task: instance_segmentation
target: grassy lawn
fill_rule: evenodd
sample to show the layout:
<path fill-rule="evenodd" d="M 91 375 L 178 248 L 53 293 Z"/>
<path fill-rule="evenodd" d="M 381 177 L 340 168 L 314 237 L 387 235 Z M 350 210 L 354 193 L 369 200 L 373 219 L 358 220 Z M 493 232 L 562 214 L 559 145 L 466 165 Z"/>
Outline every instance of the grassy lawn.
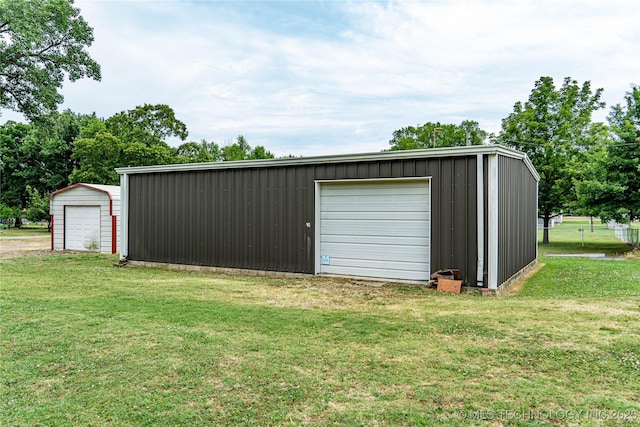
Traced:
<path fill-rule="evenodd" d="M 549 230 L 549 244 L 541 244 L 542 240 L 542 230 L 538 230 L 539 253 L 541 256 L 553 254 L 586 253 L 604 253 L 608 256 L 621 256 L 630 250 L 630 246 L 616 238 L 613 232 L 607 228 L 607 224 L 602 224 L 599 219 L 594 219 L 593 233 L 588 218 L 580 217 L 565 217 L 562 223 Z M 584 229 L 584 247 L 582 244 L 582 233 L 579 229 Z M 640 228 L 640 224 L 634 223 L 633 228 Z"/>
<path fill-rule="evenodd" d="M 50 425 L 136 426 L 217 425 L 636 425 L 640 422 L 640 260 L 615 261 L 543 257 L 544 266 L 516 295 L 496 298 L 443 294 L 419 287 L 399 286 L 370 287 L 324 278 L 273 279 L 199 275 L 192 273 L 113 267 L 118 258 L 108 255 L 80 254 L 0 260 L 1 288 L 0 418 L 4 426 Z"/>
<path fill-rule="evenodd" d="M 43 239 L 50 239 L 50 233 L 46 225 L 44 226 L 32 225 L 34 226 L 25 226 L 19 229 L 13 228 L 5 229 L 1 229 L 0 236 L 0 242 L 4 239 L 17 239 L 21 238 L 30 239 L 41 237 Z"/>

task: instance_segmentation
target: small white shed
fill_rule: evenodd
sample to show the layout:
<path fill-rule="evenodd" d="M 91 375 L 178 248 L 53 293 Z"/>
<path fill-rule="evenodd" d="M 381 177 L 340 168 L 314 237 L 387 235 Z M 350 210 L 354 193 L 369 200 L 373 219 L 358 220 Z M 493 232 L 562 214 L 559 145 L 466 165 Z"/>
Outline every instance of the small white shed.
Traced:
<path fill-rule="evenodd" d="M 120 251 L 119 237 L 120 221 L 120 186 L 115 186 L 78 183 L 52 193 L 50 200 L 51 238 L 51 250 L 67 250 L 88 251 L 106 253 L 115 253 Z"/>

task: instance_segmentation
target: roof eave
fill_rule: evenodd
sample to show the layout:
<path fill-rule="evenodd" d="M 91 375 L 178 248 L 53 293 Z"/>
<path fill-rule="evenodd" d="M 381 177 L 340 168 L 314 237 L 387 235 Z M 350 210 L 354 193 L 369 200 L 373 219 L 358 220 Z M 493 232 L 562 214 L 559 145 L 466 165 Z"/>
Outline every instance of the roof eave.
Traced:
<path fill-rule="evenodd" d="M 178 164 L 115 168 L 118 174 L 130 174 L 189 171 L 246 168 L 281 167 L 286 166 L 371 161 L 426 158 L 465 156 L 481 154 L 499 154 L 518 159 L 522 159 L 531 171 L 534 177 L 539 181 L 539 176 L 526 154 L 513 149 L 498 145 L 477 145 L 473 146 L 452 147 L 429 149 L 405 150 L 343 155 L 316 156 L 310 157 L 252 160 Z"/>

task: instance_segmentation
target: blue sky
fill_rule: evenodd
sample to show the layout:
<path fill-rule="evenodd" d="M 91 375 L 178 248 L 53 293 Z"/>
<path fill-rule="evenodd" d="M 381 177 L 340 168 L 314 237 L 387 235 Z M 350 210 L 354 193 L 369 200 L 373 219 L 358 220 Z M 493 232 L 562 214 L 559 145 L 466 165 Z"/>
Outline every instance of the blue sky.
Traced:
<path fill-rule="evenodd" d="M 89 51 L 102 67 L 102 82 L 86 80 L 65 84 L 63 108 L 104 117 L 145 104 L 168 103 L 189 129 L 189 140 L 198 141 L 204 138 L 224 145 L 242 133 L 252 146 L 262 145 L 279 156 L 290 154 L 303 156 L 369 152 L 385 149 L 394 130 L 431 121 L 459 124 L 463 120 L 476 120 L 487 132 L 499 132 L 501 120 L 511 112 L 515 101 L 525 101 L 539 76 L 553 76 L 558 86 L 567 75 L 581 82 L 590 80 L 594 88 L 603 87 L 607 108 L 595 117 L 602 121 L 611 105 L 621 103 L 632 82 L 640 85 L 640 2 L 630 0 L 534 1 L 479 0 L 475 1 L 120 1 L 75 0 L 83 16 L 94 29 L 95 41 Z M 17 118 L 13 113 L 4 111 L 0 121 Z"/>

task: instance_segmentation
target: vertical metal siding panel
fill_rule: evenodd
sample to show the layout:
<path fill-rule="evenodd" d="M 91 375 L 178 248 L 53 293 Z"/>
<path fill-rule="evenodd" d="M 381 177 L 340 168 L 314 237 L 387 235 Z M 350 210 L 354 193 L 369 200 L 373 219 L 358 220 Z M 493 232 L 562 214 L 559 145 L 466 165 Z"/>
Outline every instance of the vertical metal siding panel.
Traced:
<path fill-rule="evenodd" d="M 305 174 L 304 181 L 306 186 L 305 191 L 305 203 L 306 221 L 311 225 L 307 230 L 307 238 L 306 247 L 307 251 L 306 256 L 307 257 L 304 272 L 312 274 L 315 272 L 315 247 L 314 243 L 315 229 L 317 226 L 315 223 L 315 185 L 314 181 L 315 171 L 313 166 L 305 169 Z"/>
<path fill-rule="evenodd" d="M 378 162 L 371 162 L 367 164 L 367 166 L 368 170 L 366 176 L 370 178 L 379 178 L 380 176 L 380 163 Z"/>
<path fill-rule="evenodd" d="M 499 273 L 498 282 L 502 283 L 535 259 L 536 235 L 533 230 L 534 225 L 536 197 L 535 192 L 535 180 L 522 160 L 501 157 L 499 169 L 500 204 L 499 251 Z"/>
<path fill-rule="evenodd" d="M 431 253 L 430 267 L 432 272 L 444 268 L 442 257 L 443 253 L 442 242 L 443 241 L 442 234 L 441 220 L 442 192 L 442 170 L 441 160 L 437 159 L 427 159 L 428 169 L 432 175 L 431 188 L 431 241 L 430 249 Z"/>
<path fill-rule="evenodd" d="M 278 205 L 277 196 L 278 192 L 277 183 L 277 170 L 274 168 L 269 168 L 267 172 L 267 177 L 268 189 L 265 216 L 267 220 L 267 258 L 270 265 L 275 265 L 274 256 L 277 250 L 277 242 L 276 240 L 278 231 L 277 227 Z"/>
<path fill-rule="evenodd" d="M 509 222 L 513 214 L 512 207 L 512 200 L 509 196 L 509 191 L 511 183 L 511 174 L 507 164 L 505 157 L 499 156 L 499 221 L 498 250 L 499 254 L 498 267 L 498 286 L 508 278 L 508 271 L 513 262 L 512 257 L 511 247 L 509 239 Z"/>
<path fill-rule="evenodd" d="M 441 167 L 442 189 L 440 204 L 440 226 L 442 234 L 441 249 L 442 253 L 441 258 L 441 262 L 443 262 L 443 268 L 455 268 L 452 263 L 453 259 L 453 248 L 452 233 L 454 225 L 453 210 L 452 204 L 454 203 L 453 197 L 455 189 L 454 186 L 455 181 L 454 176 L 455 173 L 454 168 L 453 159 L 449 158 L 441 160 Z"/>
<path fill-rule="evenodd" d="M 401 161 L 392 161 L 391 164 L 391 177 L 401 177 L 403 176 L 402 163 Z"/>
<path fill-rule="evenodd" d="M 200 216 L 200 228 L 199 232 L 202 243 L 200 252 L 201 265 L 206 265 L 211 258 L 211 254 L 213 246 L 213 241 L 210 227 L 214 217 L 212 207 L 212 201 L 215 199 L 211 196 L 212 180 L 212 174 L 203 171 L 198 174 L 201 176 L 202 186 L 200 189 L 200 205 L 201 209 Z"/>
<path fill-rule="evenodd" d="M 476 197 L 477 190 L 476 183 L 476 158 L 472 156 L 456 158 L 456 185 L 454 209 L 452 213 L 454 218 L 454 260 L 463 272 L 466 282 L 471 285 L 475 284 L 474 278 L 476 277 L 477 263 L 477 247 L 476 240 L 477 236 Z"/>
<path fill-rule="evenodd" d="M 232 233 L 235 239 L 232 238 L 233 256 L 232 267 L 237 268 L 242 268 L 243 262 L 246 262 L 246 248 L 248 239 L 247 230 L 248 217 L 246 197 L 247 199 L 247 189 L 243 186 L 244 178 L 246 175 L 247 171 L 242 169 L 233 169 L 233 175 L 234 191 L 232 195 L 233 205 L 232 220 L 230 221 L 232 225 Z"/>
<path fill-rule="evenodd" d="M 382 161 L 384 162 L 379 162 L 379 172 L 378 177 L 383 178 L 387 178 L 391 176 L 391 162 L 387 161 Z"/>
<path fill-rule="evenodd" d="M 465 283 L 475 283 L 477 265 L 476 218 L 476 194 L 475 157 L 425 159 L 422 164 L 416 163 L 416 176 L 432 176 L 431 185 L 431 219 L 432 223 L 431 238 L 431 271 L 446 268 L 459 268 L 462 272 Z"/>
<path fill-rule="evenodd" d="M 412 177 L 416 176 L 415 173 L 415 160 L 405 160 L 403 163 L 403 177 Z"/>

